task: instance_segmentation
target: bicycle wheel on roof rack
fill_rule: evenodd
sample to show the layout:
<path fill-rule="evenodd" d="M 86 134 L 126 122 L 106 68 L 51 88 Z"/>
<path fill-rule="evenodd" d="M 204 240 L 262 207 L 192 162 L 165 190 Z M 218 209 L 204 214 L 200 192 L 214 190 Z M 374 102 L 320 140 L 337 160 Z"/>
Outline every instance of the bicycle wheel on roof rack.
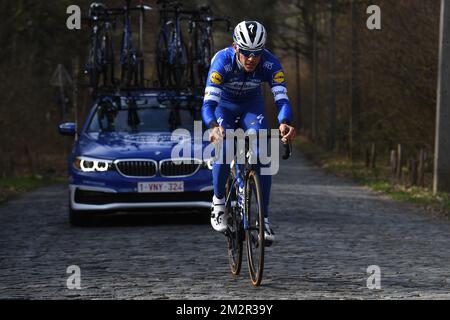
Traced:
<path fill-rule="evenodd" d="M 208 37 L 204 43 L 202 44 L 202 48 L 201 61 L 199 65 L 199 75 L 198 79 L 200 87 L 205 85 L 210 66 L 211 63 L 214 46 L 212 37 Z"/>
<path fill-rule="evenodd" d="M 115 81 L 114 66 L 115 60 L 112 40 L 111 38 L 111 34 L 107 31 L 104 38 L 103 59 L 104 60 L 103 67 L 103 78 L 104 86 L 108 86 L 109 84 L 113 86 L 115 85 Z"/>
<path fill-rule="evenodd" d="M 100 75 L 100 64 L 99 60 L 101 59 L 101 53 L 98 45 L 98 41 L 97 40 L 94 42 L 94 46 L 90 49 L 88 59 L 86 66 L 85 74 L 88 76 L 89 83 L 89 87 L 91 87 L 95 92 L 98 88 Z"/>
<path fill-rule="evenodd" d="M 189 85 L 194 93 L 196 89 L 197 85 L 198 71 L 197 69 L 198 61 L 197 62 L 198 52 L 197 54 L 198 49 L 197 47 L 198 43 L 197 39 L 198 37 L 196 33 L 192 33 L 194 34 L 190 34 L 190 38 L 188 44 L 189 60 L 188 67 L 189 65 L 188 75 Z"/>
<path fill-rule="evenodd" d="M 187 46 L 182 40 L 181 45 L 176 51 L 174 57 L 174 64 L 172 68 L 171 67 L 172 82 L 177 89 L 185 89 L 188 85 L 188 70 L 189 72 L 188 61 L 189 63 Z"/>
<path fill-rule="evenodd" d="M 143 54 L 140 50 L 137 54 L 136 58 L 137 58 L 135 77 L 135 83 L 138 87 L 142 88 L 145 86 L 144 81 L 144 59 Z"/>
<path fill-rule="evenodd" d="M 165 87 L 166 85 L 170 85 L 169 80 L 170 82 L 170 70 L 168 52 L 167 38 L 164 30 L 161 30 L 159 34 L 157 43 L 156 52 L 156 62 L 157 72 L 159 83 L 161 87 Z"/>
<path fill-rule="evenodd" d="M 131 52 L 127 51 L 126 55 L 123 58 L 121 70 L 121 86 L 127 88 L 129 88 L 131 84 L 132 76 L 132 56 Z"/>

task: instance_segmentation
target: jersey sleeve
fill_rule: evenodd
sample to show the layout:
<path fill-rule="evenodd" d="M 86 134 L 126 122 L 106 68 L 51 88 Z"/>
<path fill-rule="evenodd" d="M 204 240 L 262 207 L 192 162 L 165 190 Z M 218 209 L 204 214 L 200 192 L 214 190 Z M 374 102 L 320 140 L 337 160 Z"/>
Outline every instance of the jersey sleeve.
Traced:
<path fill-rule="evenodd" d="M 283 123 L 291 124 L 293 117 L 292 110 L 287 93 L 286 82 L 285 75 L 282 67 L 279 61 L 272 55 L 270 60 L 264 62 L 263 67 L 265 70 L 266 77 L 266 81 L 270 84 L 275 103 L 277 107 L 278 111 L 278 121 L 280 124 Z"/>
<path fill-rule="evenodd" d="M 225 80 L 225 73 L 224 64 L 222 51 L 220 51 L 213 57 L 210 69 L 208 73 L 203 102 L 202 111 L 202 118 L 204 122 L 208 127 L 214 127 L 217 123 L 215 115 L 215 109 L 219 103 L 221 99 L 222 90 L 223 84 Z"/>

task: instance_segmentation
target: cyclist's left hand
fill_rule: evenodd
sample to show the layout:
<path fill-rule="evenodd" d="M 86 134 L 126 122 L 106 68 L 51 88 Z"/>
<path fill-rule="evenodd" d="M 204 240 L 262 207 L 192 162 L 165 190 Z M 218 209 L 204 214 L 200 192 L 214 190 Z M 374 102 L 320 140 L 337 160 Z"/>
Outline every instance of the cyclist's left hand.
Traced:
<path fill-rule="evenodd" d="M 296 132 L 295 128 L 287 124 L 281 124 L 279 127 L 280 132 L 282 137 L 282 141 L 286 143 L 288 141 L 292 141 L 296 136 Z M 286 129 L 290 130 L 286 133 L 284 133 L 288 130 Z"/>

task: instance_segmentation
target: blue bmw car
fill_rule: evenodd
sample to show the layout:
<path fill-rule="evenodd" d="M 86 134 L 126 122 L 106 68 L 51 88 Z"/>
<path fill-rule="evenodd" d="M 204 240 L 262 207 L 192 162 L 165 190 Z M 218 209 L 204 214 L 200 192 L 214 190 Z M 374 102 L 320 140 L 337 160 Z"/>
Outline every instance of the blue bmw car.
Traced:
<path fill-rule="evenodd" d="M 59 130 L 62 135 L 75 136 L 75 142 L 68 160 L 69 182 L 69 220 L 72 225 L 82 225 L 86 217 L 92 214 L 158 208 L 209 209 L 213 192 L 211 166 L 211 160 L 193 156 L 201 153 L 209 143 L 193 139 L 194 121 L 200 119 L 201 100 L 187 95 L 161 90 L 148 90 L 115 94 L 102 95 L 97 98 L 81 130 L 77 131 L 74 123 L 64 123 L 59 126 Z M 173 148 L 188 143 L 192 153 L 179 158 L 173 158 Z M 181 130 L 187 134 L 173 134 Z"/>

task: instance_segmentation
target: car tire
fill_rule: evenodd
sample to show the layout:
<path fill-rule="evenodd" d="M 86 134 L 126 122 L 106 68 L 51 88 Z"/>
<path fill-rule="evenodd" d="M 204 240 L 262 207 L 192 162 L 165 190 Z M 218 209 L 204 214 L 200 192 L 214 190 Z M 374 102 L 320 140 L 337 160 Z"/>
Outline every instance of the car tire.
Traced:
<path fill-rule="evenodd" d="M 73 210 L 69 205 L 69 222 L 72 227 L 83 227 L 88 225 L 88 219 L 87 212 L 83 211 Z"/>
<path fill-rule="evenodd" d="M 200 211 L 202 215 L 209 217 L 211 216 L 211 208 L 202 208 Z"/>

